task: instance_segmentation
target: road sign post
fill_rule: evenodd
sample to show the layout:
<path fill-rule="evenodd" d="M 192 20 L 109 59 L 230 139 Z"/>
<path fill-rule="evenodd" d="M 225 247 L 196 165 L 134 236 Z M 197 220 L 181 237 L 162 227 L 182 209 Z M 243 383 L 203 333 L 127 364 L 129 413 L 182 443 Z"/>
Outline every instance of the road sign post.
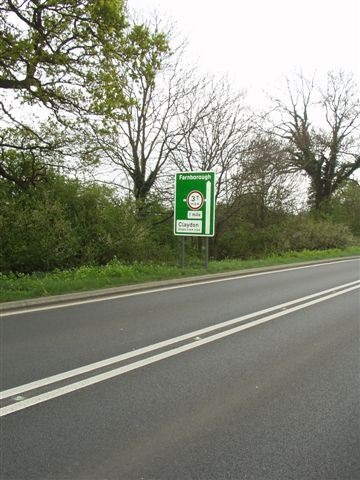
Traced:
<path fill-rule="evenodd" d="M 185 265 L 185 238 L 183 235 L 180 240 L 180 268 L 183 269 L 184 269 Z"/>
<path fill-rule="evenodd" d="M 214 227 L 215 223 L 215 173 L 211 171 L 204 171 L 202 172 L 180 172 L 175 174 L 175 194 L 174 217 L 174 234 L 181 237 L 192 236 L 201 236 L 206 237 L 205 260 L 205 267 L 207 270 L 208 264 L 208 237 L 214 236 L 215 231 Z M 181 264 L 183 264 L 184 253 L 182 249 L 182 257 Z"/>

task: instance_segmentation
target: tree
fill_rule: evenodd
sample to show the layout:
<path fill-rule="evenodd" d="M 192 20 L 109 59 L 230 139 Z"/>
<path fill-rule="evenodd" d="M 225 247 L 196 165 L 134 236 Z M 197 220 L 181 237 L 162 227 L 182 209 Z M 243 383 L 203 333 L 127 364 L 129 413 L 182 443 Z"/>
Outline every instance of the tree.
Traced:
<path fill-rule="evenodd" d="M 237 173 L 233 177 L 235 200 L 240 204 L 242 209 L 247 209 L 247 215 L 255 226 L 262 227 L 269 223 L 279 219 L 279 214 L 293 210 L 294 206 L 294 195 L 297 179 L 295 175 L 288 173 L 287 154 L 282 143 L 273 136 L 255 133 L 249 143 L 247 150 L 243 152 L 242 160 L 238 167 Z"/>
<path fill-rule="evenodd" d="M 198 87 L 191 92 L 189 107 L 183 114 L 180 119 L 183 136 L 183 140 L 172 154 L 172 162 L 178 171 L 203 171 L 212 170 L 216 172 L 216 180 L 215 201 L 229 203 L 231 196 L 231 179 L 237 165 L 241 160 L 241 155 L 246 148 L 251 125 L 250 113 L 244 102 L 246 92 L 234 92 L 226 79 L 215 81 L 211 79 L 203 79 L 198 83 Z M 233 208 L 228 207 L 224 216 L 224 208 L 217 211 L 221 213 L 216 215 L 215 237 L 210 245 L 210 255 L 215 255 L 215 247 L 216 239 L 224 224 L 234 212 Z M 203 243 L 202 238 L 198 236 L 197 240 L 198 252 L 201 253 Z"/>
<path fill-rule="evenodd" d="M 191 108 L 185 112 L 181 119 L 184 140 L 172 154 L 173 162 L 177 169 L 184 171 L 199 171 L 215 170 L 217 183 L 215 195 L 216 201 L 229 198 L 230 192 L 230 180 L 236 166 L 240 161 L 242 153 L 246 150 L 251 125 L 250 114 L 244 102 L 245 92 L 233 92 L 227 80 L 224 79 L 216 83 L 212 81 L 203 81 L 192 93 Z M 194 118 L 199 118 L 195 123 Z"/>
<path fill-rule="evenodd" d="M 38 171 L 31 171 L 27 181 L 14 175 L 14 161 L 23 164 L 25 156 L 27 167 L 34 164 L 33 159 L 44 164 L 52 152 L 59 153 L 62 160 L 67 155 L 90 158 L 87 142 L 87 126 L 97 116 L 109 116 L 115 107 L 120 111 L 132 101 L 123 91 L 126 76 L 120 76 L 117 66 L 127 64 L 128 69 L 134 64 L 141 64 L 151 72 L 152 65 L 144 65 L 144 54 L 156 44 L 166 49 L 166 41 L 163 35 L 152 36 L 147 28 L 141 25 L 129 25 L 125 20 L 123 0 L 43 0 L 1 0 L 0 13 L 0 156 L 0 175 L 8 180 L 17 182 L 19 187 L 26 187 L 36 176 Z"/>
<path fill-rule="evenodd" d="M 118 46 L 126 26 L 122 9 L 123 0 L 96 1 L 80 0 L 75 2 L 70 0 L 46 0 L 41 2 L 37 0 L 2 0 L 0 15 L 1 34 L 0 39 L 0 88 L 15 92 L 22 102 L 30 104 L 40 103 L 58 112 L 60 108 L 72 110 L 86 107 L 84 94 L 80 88 L 89 85 L 89 80 L 100 80 L 106 73 L 105 64 L 109 62 L 109 55 L 116 52 L 112 40 Z M 94 67 L 100 70 L 97 74 Z"/>
<path fill-rule="evenodd" d="M 292 84 L 287 79 L 287 100 L 274 99 L 277 113 L 281 115 L 281 121 L 275 125 L 275 130 L 280 137 L 286 141 L 289 165 L 291 171 L 300 171 L 307 175 L 310 181 L 310 203 L 318 210 L 360 166 L 360 103 L 358 90 L 351 75 L 340 73 L 328 73 L 326 89 L 315 89 L 314 81 L 307 80 L 300 74 L 297 84 Z"/>
<path fill-rule="evenodd" d="M 179 147 L 188 131 L 192 129 L 201 116 L 203 109 L 199 110 L 185 130 L 180 120 L 191 107 L 192 92 L 200 90 L 198 84 L 193 82 L 193 71 L 184 70 L 181 66 L 181 51 L 174 54 L 167 49 L 152 49 L 145 55 L 145 64 L 155 65 L 151 72 L 140 64 L 133 64 L 132 69 L 127 71 L 128 79 L 124 91 L 135 101 L 126 106 L 124 110 L 126 114 L 125 119 L 106 131 L 102 129 L 94 132 L 96 136 L 96 141 L 103 153 L 104 160 L 115 169 L 114 175 L 126 181 L 130 181 L 129 190 L 140 205 L 146 202 L 155 185 L 159 185 L 160 176 L 164 177 L 172 155 Z"/>

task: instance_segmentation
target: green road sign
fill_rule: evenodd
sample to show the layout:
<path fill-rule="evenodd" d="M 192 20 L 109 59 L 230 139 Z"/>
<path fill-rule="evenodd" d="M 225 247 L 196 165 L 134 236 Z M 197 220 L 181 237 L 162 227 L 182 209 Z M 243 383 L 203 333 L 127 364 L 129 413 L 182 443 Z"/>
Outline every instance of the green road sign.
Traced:
<path fill-rule="evenodd" d="M 175 182 L 174 230 L 174 235 L 185 236 L 214 236 L 215 210 L 215 173 L 211 171 L 205 171 L 203 172 L 184 172 L 176 173 Z"/>

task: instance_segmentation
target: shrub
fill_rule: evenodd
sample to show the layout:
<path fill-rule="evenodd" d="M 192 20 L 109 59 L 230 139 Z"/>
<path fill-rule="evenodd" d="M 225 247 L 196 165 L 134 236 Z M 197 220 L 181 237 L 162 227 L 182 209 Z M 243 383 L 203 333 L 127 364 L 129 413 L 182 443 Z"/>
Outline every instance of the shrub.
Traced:
<path fill-rule="evenodd" d="M 354 244 L 354 238 L 347 226 L 333 223 L 329 221 L 319 220 L 317 221 L 308 216 L 298 216 L 293 218 L 286 224 L 285 235 L 288 240 L 288 249 L 296 251 L 307 250 L 323 250 L 335 248 L 342 248 Z"/>
<path fill-rule="evenodd" d="M 347 226 L 333 223 L 329 221 L 319 220 L 317 221 L 309 216 L 305 215 L 290 216 L 285 221 L 262 228 L 256 228 L 250 224 L 243 223 L 225 231 L 217 240 L 216 251 L 217 259 L 230 258 L 256 258 L 273 254 L 278 254 L 290 251 L 317 250 L 322 250 L 347 247 L 355 244 L 355 240 Z"/>

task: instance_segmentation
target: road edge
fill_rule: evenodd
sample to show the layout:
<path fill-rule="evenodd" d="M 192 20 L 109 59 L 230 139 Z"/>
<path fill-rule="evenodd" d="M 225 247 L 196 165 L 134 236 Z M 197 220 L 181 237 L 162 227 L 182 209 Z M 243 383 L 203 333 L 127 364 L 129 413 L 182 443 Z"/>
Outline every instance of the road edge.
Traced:
<path fill-rule="evenodd" d="M 328 259 L 291 263 L 266 267 L 260 267 L 216 273 L 202 275 L 198 275 L 181 278 L 169 279 L 122 286 L 72 293 L 56 295 L 45 297 L 40 297 L 24 300 L 6 302 L 0 303 L 0 315 L 10 312 L 14 310 L 38 307 L 42 307 L 70 302 L 82 301 L 90 299 L 103 299 L 124 293 L 149 290 L 157 288 L 198 283 L 208 280 L 244 276 L 255 273 L 280 270 L 288 268 L 297 268 L 325 263 L 335 263 L 340 261 L 360 259 L 360 255 L 345 257 L 339 257 Z"/>

